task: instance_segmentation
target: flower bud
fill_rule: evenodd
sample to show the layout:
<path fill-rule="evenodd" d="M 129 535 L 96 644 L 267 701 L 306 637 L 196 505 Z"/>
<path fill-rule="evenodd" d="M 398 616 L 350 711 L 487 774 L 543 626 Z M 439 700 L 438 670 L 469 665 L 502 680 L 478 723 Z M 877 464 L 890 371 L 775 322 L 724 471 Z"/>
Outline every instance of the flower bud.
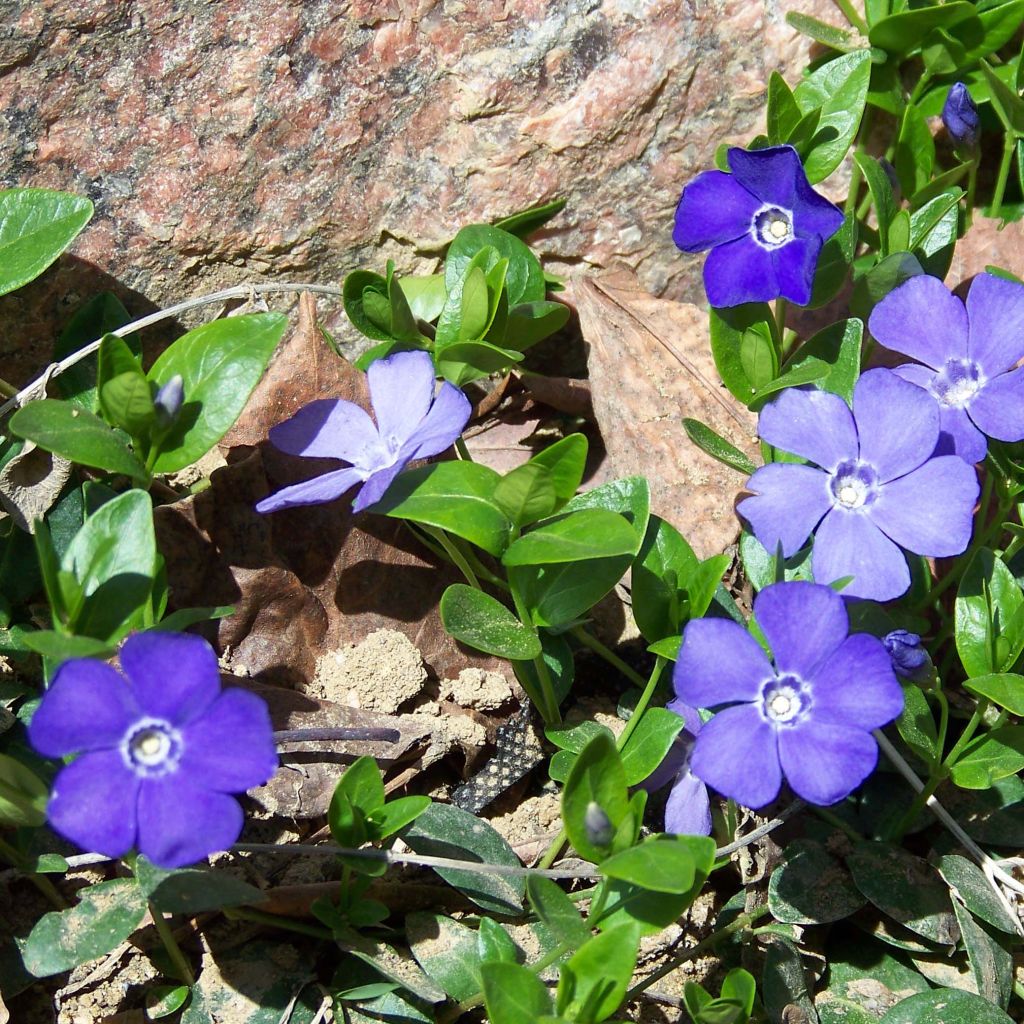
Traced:
<path fill-rule="evenodd" d="M 181 374 L 176 374 L 166 383 L 160 387 L 154 399 L 154 405 L 158 419 L 162 424 L 167 425 L 173 422 L 176 418 L 183 402 L 183 380 Z"/>
<path fill-rule="evenodd" d="M 903 629 L 897 629 L 883 637 L 883 642 L 890 656 L 893 668 L 897 675 L 915 682 L 922 682 L 930 678 L 934 670 L 930 656 L 922 644 L 920 636 Z"/>
<path fill-rule="evenodd" d="M 611 821 L 601 806 L 596 801 L 590 801 L 586 808 L 584 818 L 584 828 L 588 841 L 597 847 L 606 847 L 611 844 L 614 833 Z"/>
<path fill-rule="evenodd" d="M 941 113 L 942 120 L 950 137 L 956 145 L 973 150 L 979 142 L 980 121 L 978 109 L 965 84 L 957 81 L 951 86 Z"/>

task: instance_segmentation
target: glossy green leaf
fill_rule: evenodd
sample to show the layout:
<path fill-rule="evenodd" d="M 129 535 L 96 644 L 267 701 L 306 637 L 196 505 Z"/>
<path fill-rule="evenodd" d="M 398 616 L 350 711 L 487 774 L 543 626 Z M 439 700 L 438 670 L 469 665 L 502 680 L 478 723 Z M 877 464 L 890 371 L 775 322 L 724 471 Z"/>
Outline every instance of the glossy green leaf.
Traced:
<path fill-rule="evenodd" d="M 364 270 L 358 270 L 346 275 L 343 284 L 343 301 L 346 314 L 351 322 L 362 334 L 372 339 L 385 342 L 394 340 L 390 332 L 379 325 L 382 309 L 391 310 L 387 298 L 387 280 L 379 274 Z M 367 310 L 366 298 L 369 298 L 371 308 Z M 371 315 L 371 310 L 376 309 L 376 318 Z M 375 295 L 377 304 L 374 308 Z"/>
<path fill-rule="evenodd" d="M 688 542 L 672 525 L 653 515 L 649 521 L 647 534 L 632 568 L 632 611 L 638 627 L 645 638 L 651 643 L 678 632 L 689 609 L 684 605 L 686 585 L 698 568 L 699 562 Z"/>
<path fill-rule="evenodd" d="M 559 705 L 569 693 L 575 676 L 575 659 L 571 648 L 562 635 L 540 628 L 539 633 L 542 649 L 541 656 L 548 672 L 557 701 Z M 520 661 L 512 664 L 517 678 L 529 694 L 539 695 L 543 688 L 540 682 L 536 667 L 533 661 Z"/>
<path fill-rule="evenodd" d="M 612 557 L 588 559 L 584 561 L 509 567 L 509 577 L 531 615 L 534 623 L 539 626 L 556 627 L 568 624 L 586 613 L 612 589 L 625 573 L 633 560 L 631 554 Z"/>
<path fill-rule="evenodd" d="M 864 323 L 854 317 L 833 324 L 814 335 L 798 349 L 789 366 L 794 369 L 807 365 L 815 365 L 824 372 L 816 379 L 816 384 L 820 389 L 840 395 L 848 404 L 852 404 L 853 391 L 860 372 L 861 353 L 864 328 Z"/>
<path fill-rule="evenodd" d="M 45 810 L 49 794 L 48 786 L 21 762 L 6 754 L 0 754 L 0 825 L 9 828 L 29 827 L 34 828 L 41 826 L 46 820 Z"/>
<path fill-rule="evenodd" d="M 809 182 L 814 185 L 829 176 L 841 163 L 857 133 L 866 101 L 871 71 L 871 56 L 867 49 L 859 49 L 835 58 L 821 65 L 797 85 L 793 93 L 801 110 L 806 113 L 816 108 L 821 108 L 821 116 L 811 150 L 804 162 Z"/>
<path fill-rule="evenodd" d="M 917 258 L 925 272 L 940 278 L 945 277 L 951 263 L 958 235 L 959 219 L 959 203 L 964 192 L 959 188 L 953 188 L 945 191 L 911 213 L 910 218 L 910 237 L 909 248 Z"/>
<path fill-rule="evenodd" d="M 571 311 L 568 306 L 560 302 L 544 300 L 520 304 L 509 309 L 508 321 L 504 334 L 505 344 L 522 352 L 560 330 L 569 320 Z"/>
<path fill-rule="evenodd" d="M 538 1020 L 552 1011 L 552 1001 L 546 986 L 535 973 L 517 964 L 497 962 L 484 965 L 481 969 L 486 1010 L 490 1024 L 524 1024 Z"/>
<path fill-rule="evenodd" d="M 704 452 L 723 464 L 745 475 L 751 475 L 756 468 L 753 462 L 741 451 L 707 425 L 696 419 L 684 418 L 682 423 L 689 439 Z"/>
<path fill-rule="evenodd" d="M 520 528 L 532 524 L 554 512 L 559 502 L 549 470 L 541 464 L 531 461 L 510 471 L 501 478 L 494 491 L 494 500 L 514 525 Z"/>
<path fill-rule="evenodd" d="M 935 144 L 925 117 L 915 105 L 909 104 L 905 107 L 896 146 L 895 167 L 897 176 L 903 195 L 909 198 L 913 196 L 930 181 L 935 164 Z M 903 247 L 893 246 L 894 252 Z"/>
<path fill-rule="evenodd" d="M 954 607 L 956 649 L 968 677 L 982 676 L 1000 672 L 1009 667 L 1008 660 L 1013 650 L 1019 651 L 1018 641 L 1023 642 L 1024 620 L 1017 617 L 1024 605 L 1024 594 L 1010 570 L 990 549 L 982 548 L 976 552 L 960 581 Z M 1009 635 L 1008 628 L 1013 625 L 1016 635 Z"/>
<path fill-rule="evenodd" d="M 41 274 L 71 243 L 92 217 L 93 205 L 87 198 L 42 188 L 12 188 L 0 190 L 0 295 L 4 295 L 26 284 Z"/>
<path fill-rule="evenodd" d="M 523 357 L 523 352 L 499 347 L 483 341 L 449 343 L 436 354 L 437 369 L 440 375 L 455 385 L 460 387 L 494 373 L 504 372 L 518 364 Z"/>
<path fill-rule="evenodd" d="M 978 695 L 987 698 L 1017 716 L 1024 716 L 1024 676 L 1010 673 L 997 673 L 989 675 L 978 676 L 967 680 L 964 684 L 965 688 Z"/>
<path fill-rule="evenodd" d="M 524 209 L 494 222 L 495 227 L 513 234 L 522 239 L 537 230 L 560 212 L 567 205 L 568 199 L 559 198 Z"/>
<path fill-rule="evenodd" d="M 570 841 L 578 853 L 587 860 L 599 862 L 609 854 L 608 846 L 595 844 L 586 824 L 588 806 L 595 802 L 606 816 L 613 829 L 617 828 L 627 813 L 629 799 L 624 769 L 613 739 L 607 733 L 600 733 L 592 739 L 578 756 L 563 790 L 562 799 L 563 826 Z"/>
<path fill-rule="evenodd" d="M 508 543 L 512 525 L 492 496 L 501 476 L 493 470 L 480 464 L 464 461 L 451 461 L 438 463 L 407 471 L 397 477 L 384 496 L 371 509 L 376 513 L 437 527 L 467 540 L 493 555 L 500 556 Z"/>
<path fill-rule="evenodd" d="M 979 995 L 996 1005 L 1006 1008 L 1013 990 L 1014 963 L 1011 954 L 975 920 L 969 910 L 958 900 L 954 898 L 953 905 L 961 933 L 962 942 L 967 953 L 969 969 Z"/>
<path fill-rule="evenodd" d="M 891 183 L 887 174 L 876 157 L 857 152 L 854 156 L 855 161 L 861 170 L 869 190 L 877 221 L 878 232 L 881 240 L 880 254 L 883 258 L 889 255 L 889 246 L 888 242 L 890 226 L 896 214 L 897 206 Z"/>
<path fill-rule="evenodd" d="M 548 524 L 537 527 L 510 544 L 501 559 L 508 566 L 542 565 L 590 560 L 635 554 L 639 545 L 637 536 L 629 522 L 620 514 L 597 508 L 573 512 Z"/>
<path fill-rule="evenodd" d="M 127 324 L 132 319 L 119 299 L 111 292 L 102 292 L 83 304 L 65 325 L 54 347 L 53 355 L 54 361 L 59 361 L 105 335 Z M 96 389 L 98 366 L 97 354 L 93 354 L 80 360 L 55 378 L 60 394 L 91 413 L 99 409 Z M 127 343 L 134 353 L 138 355 L 138 335 L 128 335 Z"/>
<path fill-rule="evenodd" d="M 985 80 L 990 90 L 992 106 L 1006 130 L 1018 136 L 1024 136 L 1024 101 L 1015 89 L 1008 86 L 993 69 L 988 62 L 983 60 L 981 66 Z"/>
<path fill-rule="evenodd" d="M 155 419 L 155 410 L 149 384 L 142 373 L 128 372 L 114 378 L 99 388 L 99 402 L 105 419 L 114 426 L 124 430 L 134 438 L 143 437 L 150 431 Z"/>
<path fill-rule="evenodd" d="M 146 912 L 146 897 L 133 879 L 117 879 L 94 884 L 82 890 L 77 904 L 66 910 L 47 913 L 38 920 L 26 939 L 18 942 L 25 968 L 36 977 L 44 977 L 60 973 L 101 956 L 110 951 L 135 931 Z"/>
<path fill-rule="evenodd" d="M 231 317 L 203 325 L 178 339 L 161 354 L 148 373 L 148 380 L 159 387 L 178 374 L 183 380 L 184 403 L 177 418 L 162 440 L 161 451 L 154 465 L 154 473 L 165 474 L 185 468 L 210 450 L 235 422 L 264 371 L 287 325 L 287 319 L 283 314 L 261 313 Z"/>
<path fill-rule="evenodd" d="M 646 779 L 663 761 L 684 724 L 681 716 L 665 708 L 650 708 L 644 713 L 636 730 L 631 734 L 621 752 L 623 768 L 628 786 L 634 786 Z"/>
<path fill-rule="evenodd" d="M 443 273 L 432 275 L 403 277 L 395 279 L 404 296 L 414 318 L 430 323 L 437 319 L 444 305 L 446 294 Z"/>
<path fill-rule="evenodd" d="M 580 433 L 573 433 L 547 447 L 531 458 L 528 464 L 541 466 L 548 471 L 549 478 L 554 488 L 559 505 L 573 498 L 581 483 L 585 468 L 589 445 L 586 436 Z"/>
<path fill-rule="evenodd" d="M 618 1009 L 625 996 L 636 965 L 639 940 L 639 929 L 636 924 L 629 922 L 610 928 L 586 942 L 562 967 L 557 992 L 556 1010 L 558 1014 L 580 1024 L 595 1024 L 606 1019 Z"/>
<path fill-rule="evenodd" d="M 746 331 L 758 324 L 773 325 L 774 318 L 770 307 L 765 303 L 749 303 L 732 307 L 710 310 L 710 336 L 712 355 L 717 369 L 723 383 L 733 396 L 745 404 L 752 398 L 756 390 L 745 369 L 741 358 L 741 346 Z"/>
<path fill-rule="evenodd" d="M 913 995 L 896 1004 L 880 1018 L 879 1024 L 1012 1024 L 1012 1019 L 1002 1010 L 980 996 L 962 990 L 943 988 Z"/>
<path fill-rule="evenodd" d="M 555 882 L 547 878 L 532 875 L 527 882 L 527 895 L 533 911 L 559 943 L 568 943 L 575 947 L 581 946 L 591 934 L 584 922 L 576 905 Z"/>
<path fill-rule="evenodd" d="M 772 146 L 787 142 L 802 117 L 801 111 L 785 79 L 776 71 L 772 71 L 768 82 L 766 119 L 768 136 Z"/>
<path fill-rule="evenodd" d="M 618 879 L 653 891 L 677 894 L 687 892 L 694 882 L 696 869 L 693 858 L 686 844 L 677 842 L 675 836 L 663 835 L 653 837 L 639 844 L 605 859 L 601 863 L 601 872 L 605 877 Z"/>
<path fill-rule="evenodd" d="M 379 838 L 387 838 L 413 822 L 431 803 L 430 797 L 413 795 L 392 800 L 370 812 L 367 817 Z"/>
<path fill-rule="evenodd" d="M 927 766 L 933 764 L 938 754 L 938 741 L 935 720 L 925 695 L 917 685 L 901 680 L 904 697 L 904 704 L 902 712 L 896 722 L 897 729 L 902 739 Z"/>
<path fill-rule="evenodd" d="M 70 403 L 54 399 L 43 399 L 28 403 L 14 414 L 9 422 L 9 428 L 13 434 L 34 442 L 41 448 L 83 465 L 125 475 L 140 483 L 148 483 L 148 476 L 144 466 L 115 431 L 95 415 Z"/>
<path fill-rule="evenodd" d="M 116 642 L 85 636 L 70 636 L 64 633 L 48 630 L 36 630 L 24 634 L 22 640 L 25 647 L 56 663 L 73 658 L 111 658 L 116 651 Z"/>
<path fill-rule="evenodd" d="M 480 962 L 484 964 L 495 962 L 516 962 L 517 947 L 508 934 L 497 922 L 484 916 L 480 921 L 477 939 L 477 949 Z"/>
<path fill-rule="evenodd" d="M 858 235 L 858 224 L 855 214 L 851 213 L 844 220 L 842 225 L 837 232 L 827 239 L 821 251 L 815 271 L 811 301 L 808 304 L 810 308 L 817 308 L 831 301 L 836 296 L 848 277 L 856 251 Z"/>
<path fill-rule="evenodd" d="M 973 914 L 1002 932 L 1013 935 L 1017 934 L 1017 923 L 996 896 L 991 885 L 982 871 L 973 861 L 958 853 L 939 856 L 936 866 L 948 886 Z"/>
<path fill-rule="evenodd" d="M 147 989 L 145 996 L 145 1012 L 147 1020 L 157 1020 L 175 1013 L 186 1003 L 191 991 L 189 985 L 160 985 Z"/>
<path fill-rule="evenodd" d="M 739 550 L 745 573 L 757 591 L 776 581 L 776 570 L 775 559 L 745 527 L 740 535 Z M 803 548 L 784 562 L 784 579 L 813 581 L 811 565 L 810 548 Z"/>
<path fill-rule="evenodd" d="M 786 15 L 786 22 L 800 33 L 825 46 L 842 52 L 853 48 L 858 45 L 854 36 L 851 32 L 826 23 L 817 18 L 795 11 L 788 11 Z"/>
<path fill-rule="evenodd" d="M 631 523 L 637 536 L 637 550 L 645 535 L 650 512 L 650 487 L 645 477 L 635 476 L 611 481 L 577 495 L 562 509 L 563 513 L 573 512 L 585 509 L 598 508 L 621 514 Z"/>
<path fill-rule="evenodd" d="M 872 45 L 895 55 L 907 54 L 921 46 L 926 36 L 932 29 L 952 25 L 975 14 L 973 5 L 965 2 L 954 2 L 938 6 L 929 6 L 921 9 L 896 13 L 877 21 L 870 29 L 869 40 Z"/>
<path fill-rule="evenodd" d="M 1002 726 L 972 740 L 964 749 L 958 760 L 951 768 L 951 778 L 956 785 L 968 789 L 987 789 L 996 781 L 1024 769 L 1024 726 Z"/>
<path fill-rule="evenodd" d="M 445 284 L 450 296 L 464 274 L 466 268 L 482 248 L 491 247 L 495 254 L 482 269 L 487 270 L 502 257 L 509 260 L 506 284 L 510 309 L 522 303 L 540 301 L 545 298 L 544 276 L 539 260 L 521 240 L 511 233 L 490 225 L 480 224 L 464 227 L 454 238 L 447 252 L 445 264 Z"/>
<path fill-rule="evenodd" d="M 541 644 L 535 632 L 520 622 L 507 607 L 486 593 L 463 584 L 453 584 L 445 590 L 440 603 L 440 614 L 444 627 L 453 637 L 475 649 L 514 661 L 532 659 L 541 653 Z"/>
<path fill-rule="evenodd" d="M 739 353 L 740 363 L 746 377 L 750 382 L 752 387 L 758 392 L 777 376 L 779 368 L 772 331 L 769 325 L 759 322 L 746 329 L 740 340 Z"/>

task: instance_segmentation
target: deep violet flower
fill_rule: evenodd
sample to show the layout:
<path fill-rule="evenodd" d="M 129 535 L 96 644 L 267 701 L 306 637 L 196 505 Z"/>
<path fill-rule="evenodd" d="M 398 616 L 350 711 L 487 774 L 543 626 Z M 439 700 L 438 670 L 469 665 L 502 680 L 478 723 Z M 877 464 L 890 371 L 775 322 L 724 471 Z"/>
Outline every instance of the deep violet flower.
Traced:
<path fill-rule="evenodd" d="M 823 243 L 840 228 L 844 218 L 839 208 L 811 188 L 797 151 L 789 145 L 749 151 L 733 146 L 726 155 L 732 174 L 716 170 L 703 172 L 684 188 L 675 216 L 674 241 L 681 250 L 692 253 L 711 249 L 704 266 L 704 283 L 709 303 L 715 307 L 727 307 L 754 301 L 768 301 L 782 297 L 804 306 L 810 301 L 815 270 Z"/>
<path fill-rule="evenodd" d="M 979 142 L 980 120 L 978 109 L 966 85 L 962 82 L 956 82 L 950 88 L 941 113 L 941 118 L 950 138 L 954 143 L 967 149 L 975 148 Z"/>
<path fill-rule="evenodd" d="M 910 680 L 920 682 L 930 678 L 934 670 L 932 661 L 928 652 L 921 642 L 920 636 L 904 629 L 895 629 L 881 639 L 889 654 L 893 668 L 897 675 Z"/>
<path fill-rule="evenodd" d="M 777 798 L 784 775 L 795 793 L 813 804 L 828 805 L 844 798 L 870 774 L 877 762 L 877 745 L 870 732 L 894 719 L 902 710 L 903 696 L 882 642 L 869 634 L 850 634 L 845 602 L 831 588 L 806 582 L 782 582 L 765 587 L 754 600 L 754 616 L 771 649 L 771 660 L 749 632 L 732 620 L 708 618 L 688 622 L 674 673 L 674 689 L 682 701 L 704 708 L 721 707 L 696 738 L 690 764 L 693 774 L 721 793 L 750 808 L 760 808 Z"/>
<path fill-rule="evenodd" d="M 48 821 L 56 831 L 86 850 L 117 858 L 135 848 L 161 868 L 184 866 L 227 848 L 239 837 L 244 813 L 232 795 L 266 782 L 277 770 L 278 762 L 267 705 L 258 696 L 240 689 L 221 690 L 216 654 L 202 638 L 191 635 L 153 632 L 134 635 L 125 642 L 119 655 L 123 675 L 97 659 L 71 659 L 60 666 L 32 719 L 27 733 L 33 747 L 48 758 L 80 754 L 57 774 L 47 808 Z"/>
<path fill-rule="evenodd" d="M 257 503 L 259 513 L 334 500 L 355 485 L 364 482 L 351 507 L 357 512 L 380 500 L 392 482 L 410 461 L 436 455 L 450 447 L 461 433 L 471 413 L 471 405 L 461 390 L 446 381 L 435 396 L 435 372 L 429 353 L 409 350 L 375 361 L 366 370 L 375 423 L 361 407 L 345 400 L 323 399 L 310 403 L 289 419 L 269 430 L 269 440 L 279 449 L 293 455 L 344 460 L 351 465 L 284 488 Z"/>
<path fill-rule="evenodd" d="M 925 275 L 914 276 L 888 294 L 872 311 L 868 326 L 873 336 L 887 348 L 918 360 L 920 364 L 904 364 L 894 372 L 927 390 L 939 403 L 941 431 L 937 450 L 938 454 L 955 453 L 973 464 L 986 456 L 986 436 L 1009 442 L 1024 439 L 1024 368 L 1015 368 L 1024 357 L 1024 285 L 983 273 L 974 279 L 965 304 L 936 278 Z"/>
<path fill-rule="evenodd" d="M 703 727 L 698 710 L 677 698 L 666 705 L 667 709 L 681 716 L 686 723 L 660 765 L 640 786 L 649 792 L 655 792 L 670 783 L 672 787 L 665 808 L 665 833 L 710 836 L 712 829 L 711 811 L 707 788 L 704 782 L 690 772 L 690 762 L 695 740 Z"/>
<path fill-rule="evenodd" d="M 736 507 L 762 545 L 771 553 L 781 544 L 784 556 L 789 557 L 814 533 L 812 568 L 815 581 L 826 584 L 852 576 L 842 593 L 847 596 L 884 601 L 898 597 L 910 587 L 910 573 L 901 548 L 926 556 L 951 556 L 965 551 L 972 533 L 972 512 L 979 490 L 974 469 L 955 455 L 932 457 L 939 434 L 939 408 L 930 395 L 884 368 L 865 371 L 855 386 L 852 412 L 840 396 L 819 390 L 787 389 L 759 413 L 759 435 L 767 442 L 814 464 L 771 463 L 756 470 L 746 486 L 755 493 Z"/>

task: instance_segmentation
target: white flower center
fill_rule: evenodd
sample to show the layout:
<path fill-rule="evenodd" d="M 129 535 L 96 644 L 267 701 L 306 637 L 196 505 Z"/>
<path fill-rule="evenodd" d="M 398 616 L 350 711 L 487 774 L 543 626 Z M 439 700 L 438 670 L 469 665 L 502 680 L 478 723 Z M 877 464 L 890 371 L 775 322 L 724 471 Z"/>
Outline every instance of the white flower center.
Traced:
<path fill-rule="evenodd" d="M 857 460 L 848 460 L 837 467 L 830 482 L 831 491 L 837 504 L 846 509 L 858 509 L 874 500 L 877 490 L 877 475 L 871 466 Z"/>
<path fill-rule="evenodd" d="M 797 676 L 785 676 L 770 680 L 764 687 L 761 695 L 763 716 L 771 723 L 778 725 L 787 725 L 805 717 L 811 706 L 810 692 L 803 682 Z"/>
<path fill-rule="evenodd" d="M 147 778 L 165 775 L 176 770 L 182 751 L 181 734 L 168 722 L 156 719 L 144 719 L 133 724 L 126 734 L 121 745 L 121 754 L 127 766 L 137 774 Z"/>
<path fill-rule="evenodd" d="M 952 359 L 947 361 L 944 367 L 937 373 L 930 386 L 931 392 L 940 403 L 950 407 L 965 408 L 987 381 L 977 364 L 970 360 Z"/>
<path fill-rule="evenodd" d="M 751 232 L 756 242 L 762 247 L 770 250 L 778 248 L 792 240 L 794 236 L 793 229 L 793 219 L 791 211 L 776 206 L 764 205 L 754 215 L 751 226 Z"/>

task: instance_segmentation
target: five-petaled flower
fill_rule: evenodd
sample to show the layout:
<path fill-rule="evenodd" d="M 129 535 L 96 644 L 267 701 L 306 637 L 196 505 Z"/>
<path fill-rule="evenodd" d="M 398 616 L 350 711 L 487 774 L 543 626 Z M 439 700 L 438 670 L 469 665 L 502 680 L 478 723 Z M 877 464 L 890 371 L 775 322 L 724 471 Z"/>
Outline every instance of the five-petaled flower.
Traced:
<path fill-rule="evenodd" d="M 986 435 L 1006 442 L 1024 440 L 1024 368 L 1017 365 L 1024 356 L 1024 285 L 984 273 L 974 279 L 965 304 L 938 279 L 924 274 L 912 277 L 883 298 L 873 310 L 868 327 L 875 338 L 888 348 L 918 360 L 920 364 L 904 364 L 894 372 L 927 390 L 939 403 L 941 431 L 937 450 L 939 454 L 954 453 L 971 463 L 984 459 L 987 449 Z"/>
<path fill-rule="evenodd" d="M 278 760 L 267 706 L 258 696 L 240 689 L 221 690 L 216 654 L 203 639 L 192 635 L 154 632 L 134 635 L 121 647 L 120 662 L 124 675 L 97 659 L 71 659 L 60 667 L 29 724 L 29 739 L 36 751 L 51 758 L 80 754 L 56 776 L 47 809 L 48 822 L 56 831 L 86 850 L 117 858 L 135 848 L 160 867 L 179 867 L 228 848 L 240 834 L 244 814 L 233 794 L 265 783 L 277 770 Z"/>
<path fill-rule="evenodd" d="M 351 464 L 284 488 L 257 503 L 256 510 L 262 512 L 334 500 L 359 482 L 363 483 L 351 507 L 357 512 L 380 500 L 397 475 L 412 461 L 444 452 L 459 437 L 471 413 L 471 405 L 460 389 L 445 381 L 435 398 L 435 373 L 429 353 L 409 350 L 375 361 L 366 370 L 375 423 L 361 407 L 345 400 L 323 399 L 310 403 L 289 419 L 269 430 L 269 440 L 279 449 L 292 455 L 337 459 Z"/>
<path fill-rule="evenodd" d="M 693 253 L 711 248 L 704 266 L 704 283 L 709 302 L 713 307 L 727 307 L 755 301 L 769 301 L 781 296 L 802 306 L 810 302 L 817 263 L 824 242 L 838 230 L 844 219 L 840 209 L 812 189 L 796 150 L 789 145 L 748 151 L 735 147 L 728 149 L 727 158 L 732 174 L 716 170 L 703 172 L 684 188 L 675 216 L 674 241 L 681 250 Z"/>
<path fill-rule="evenodd" d="M 688 622 L 673 677 L 678 698 L 697 707 L 721 708 L 697 735 L 690 763 L 692 773 L 722 794 L 752 808 L 762 807 L 777 798 L 784 774 L 795 794 L 814 804 L 828 805 L 844 798 L 870 774 L 877 762 L 877 745 L 870 732 L 894 719 L 902 710 L 903 696 L 882 642 L 869 634 L 849 634 L 849 623 L 843 599 L 828 587 L 805 582 L 785 582 L 767 586 L 754 600 L 754 617 L 770 648 L 772 660 L 749 632 L 732 620 L 709 618 Z"/>
<path fill-rule="evenodd" d="M 951 556 L 965 551 L 971 536 L 973 507 L 980 491 L 974 469 L 956 455 L 933 457 L 939 434 L 939 407 L 928 393 L 884 368 L 865 371 L 855 386 L 852 412 L 840 396 L 820 390 L 788 389 L 760 412 L 758 431 L 762 440 L 815 464 L 771 463 L 755 471 L 746 486 L 754 493 L 736 506 L 760 543 L 772 554 L 781 545 L 783 556 L 790 557 L 814 534 L 812 566 L 815 581 L 828 584 L 852 576 L 842 595 L 882 601 L 898 598 L 911 585 L 908 566 L 901 548 L 926 556 Z"/>

